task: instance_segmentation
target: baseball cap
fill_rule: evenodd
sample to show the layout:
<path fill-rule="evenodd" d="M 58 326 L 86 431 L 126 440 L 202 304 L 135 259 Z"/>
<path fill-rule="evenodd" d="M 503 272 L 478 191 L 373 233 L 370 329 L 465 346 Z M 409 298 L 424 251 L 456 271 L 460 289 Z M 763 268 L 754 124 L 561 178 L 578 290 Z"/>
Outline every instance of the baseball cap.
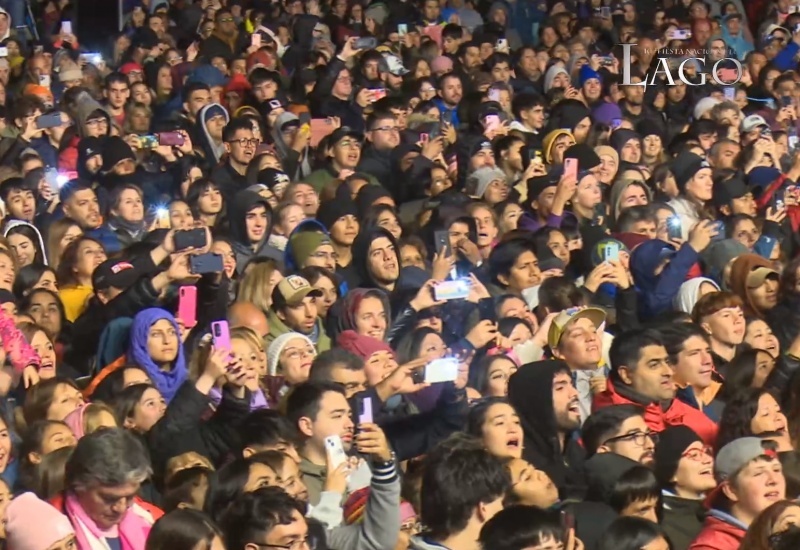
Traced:
<path fill-rule="evenodd" d="M 403 64 L 401 58 L 393 54 L 388 54 L 383 57 L 381 64 L 381 70 L 389 73 L 395 76 L 404 76 L 410 72 Z"/>
<path fill-rule="evenodd" d="M 364 136 L 359 132 L 347 126 L 343 126 L 333 131 L 330 135 L 329 141 L 329 145 L 332 146 L 336 144 L 343 139 L 347 137 L 353 138 L 360 142 L 363 142 Z"/>
<path fill-rule="evenodd" d="M 763 117 L 759 115 L 748 115 L 742 122 L 740 128 L 740 132 L 748 133 L 758 128 L 763 127 L 769 128 L 769 125 Z"/>
<path fill-rule="evenodd" d="M 762 439 L 757 437 L 743 437 L 734 440 L 722 447 L 715 458 L 714 473 L 719 483 L 728 480 L 733 477 L 752 461 L 760 457 L 766 456 L 770 458 L 777 459 L 777 452 L 764 447 L 764 443 Z"/>
<path fill-rule="evenodd" d="M 311 296 L 318 297 L 322 296 L 322 291 L 316 289 L 304 278 L 298 275 L 291 275 L 281 280 L 275 288 L 272 297 L 275 308 L 281 307 L 284 305 L 295 306 L 300 305 L 306 296 Z"/>
<path fill-rule="evenodd" d="M 129 261 L 117 259 L 108 259 L 99 265 L 92 274 L 92 283 L 95 291 L 102 290 L 106 290 L 111 287 L 123 290 L 128 288 L 134 284 L 143 274 L 142 270 Z"/>
<path fill-rule="evenodd" d="M 773 278 L 778 279 L 780 276 L 778 272 L 767 267 L 757 267 L 748 273 L 746 280 L 746 287 L 750 289 L 758 288 L 769 278 Z"/>
<path fill-rule="evenodd" d="M 738 173 L 725 181 L 715 181 L 713 187 L 712 201 L 715 206 L 722 206 L 727 205 L 733 200 L 741 198 L 752 191 L 747 184 L 744 175 Z"/>
<path fill-rule="evenodd" d="M 586 318 L 590 320 L 597 329 L 606 321 L 606 314 L 601 308 L 586 307 L 588 308 L 571 308 L 561 311 L 553 320 L 548 332 L 548 346 L 552 349 L 557 347 L 564 333 L 569 327 L 573 323 L 581 319 Z"/>

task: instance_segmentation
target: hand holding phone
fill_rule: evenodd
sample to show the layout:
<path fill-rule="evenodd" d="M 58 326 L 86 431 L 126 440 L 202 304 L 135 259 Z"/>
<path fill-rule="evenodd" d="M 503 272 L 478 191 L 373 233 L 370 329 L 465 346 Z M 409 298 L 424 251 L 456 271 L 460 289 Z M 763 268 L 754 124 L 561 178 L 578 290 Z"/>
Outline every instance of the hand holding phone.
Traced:
<path fill-rule="evenodd" d="M 231 350 L 230 329 L 227 321 L 216 321 L 211 324 L 211 329 L 213 345 L 215 349 L 222 349 Z"/>
<path fill-rule="evenodd" d="M 458 359 L 451 357 L 446 357 L 432 361 L 425 367 L 424 376 L 424 382 L 428 384 L 447 382 L 454 382 L 458 377 L 459 363 Z"/>
<path fill-rule="evenodd" d="M 347 461 L 347 455 L 343 447 L 341 436 L 335 435 L 327 437 L 324 441 L 327 459 L 328 462 L 327 467 L 328 471 L 334 470 Z"/>
<path fill-rule="evenodd" d="M 564 161 L 564 176 L 577 179 L 578 173 L 578 159 L 574 158 L 565 158 Z"/>
<path fill-rule="evenodd" d="M 361 413 L 359 416 L 359 424 L 373 423 L 373 418 L 372 397 L 365 397 L 361 399 Z"/>

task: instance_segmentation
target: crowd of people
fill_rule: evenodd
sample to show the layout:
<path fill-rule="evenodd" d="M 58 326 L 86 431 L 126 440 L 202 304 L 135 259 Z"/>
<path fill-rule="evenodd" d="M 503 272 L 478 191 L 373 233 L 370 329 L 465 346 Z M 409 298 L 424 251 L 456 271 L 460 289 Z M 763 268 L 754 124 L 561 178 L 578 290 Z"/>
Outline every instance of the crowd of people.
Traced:
<path fill-rule="evenodd" d="M 372 0 L 125 0 L 122 28 L 87 29 L 78 18 L 77 0 L 4 0 L 0 12 L 0 543 L 8 550 L 787 550 L 800 547 L 800 313 L 800 7 L 791 0 Z"/>

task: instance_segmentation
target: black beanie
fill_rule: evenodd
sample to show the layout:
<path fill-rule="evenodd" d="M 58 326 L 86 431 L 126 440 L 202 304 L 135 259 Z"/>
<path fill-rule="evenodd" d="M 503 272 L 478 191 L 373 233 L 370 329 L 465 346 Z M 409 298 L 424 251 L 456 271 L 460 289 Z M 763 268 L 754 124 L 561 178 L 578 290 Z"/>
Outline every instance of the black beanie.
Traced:
<path fill-rule="evenodd" d="M 564 159 L 571 158 L 577 159 L 579 172 L 583 172 L 588 171 L 600 165 L 602 161 L 592 148 L 585 144 L 575 144 L 566 149 L 563 156 Z"/>
<path fill-rule="evenodd" d="M 702 438 L 688 426 L 682 425 L 676 425 L 667 428 L 659 434 L 659 438 L 654 450 L 654 472 L 661 488 L 665 488 L 671 486 L 671 481 L 677 470 L 679 462 L 686 449 L 695 442 L 702 442 Z"/>
<path fill-rule="evenodd" d="M 331 201 L 326 201 L 321 203 L 317 214 L 317 220 L 323 224 L 329 232 L 338 219 L 348 215 L 358 216 L 358 211 L 354 202 L 348 198 L 337 198 Z"/>
<path fill-rule="evenodd" d="M 130 146 L 121 137 L 115 136 L 110 136 L 103 142 L 102 157 L 102 171 L 106 173 L 110 172 L 118 163 L 124 160 L 136 160 L 134 153 Z"/>

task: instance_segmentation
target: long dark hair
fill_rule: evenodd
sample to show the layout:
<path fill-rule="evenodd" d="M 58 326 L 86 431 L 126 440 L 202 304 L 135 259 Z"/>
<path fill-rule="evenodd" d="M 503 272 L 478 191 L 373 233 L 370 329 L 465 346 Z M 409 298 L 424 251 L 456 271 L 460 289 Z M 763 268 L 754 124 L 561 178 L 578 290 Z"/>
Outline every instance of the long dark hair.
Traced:
<path fill-rule="evenodd" d="M 154 523 L 146 542 L 145 550 L 191 550 L 197 547 L 200 543 L 204 543 L 201 547 L 206 549 L 210 548 L 215 537 L 223 538 L 220 530 L 212 520 L 202 512 L 187 508 L 180 508 L 170 512 Z"/>

